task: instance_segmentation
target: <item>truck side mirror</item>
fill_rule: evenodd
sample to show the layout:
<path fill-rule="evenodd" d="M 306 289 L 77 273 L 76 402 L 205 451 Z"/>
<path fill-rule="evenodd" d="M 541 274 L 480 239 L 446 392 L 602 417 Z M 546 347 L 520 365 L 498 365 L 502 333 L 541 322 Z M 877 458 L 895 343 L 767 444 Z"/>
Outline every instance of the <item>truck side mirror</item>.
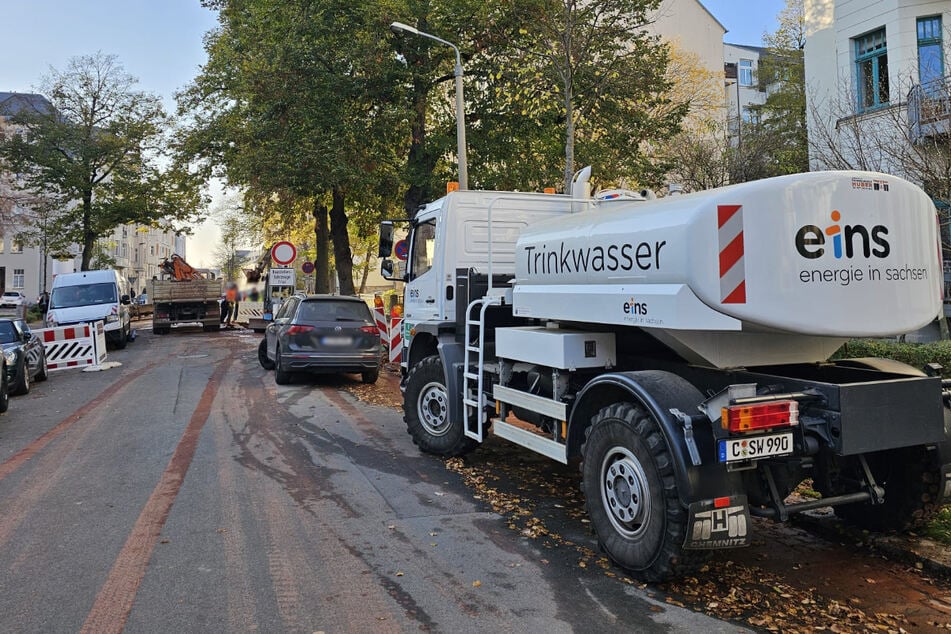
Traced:
<path fill-rule="evenodd" d="M 387 258 L 392 254 L 393 244 L 393 235 L 394 229 L 392 221 L 384 221 L 380 223 L 380 235 L 379 242 L 378 257 Z"/>
<path fill-rule="evenodd" d="M 385 256 L 381 263 L 381 275 L 384 279 L 391 280 L 393 279 L 394 267 L 394 262 Z M 381 239 L 381 245 L 382 243 L 382 237 Z M 382 253 L 382 247 L 381 250 Z"/>

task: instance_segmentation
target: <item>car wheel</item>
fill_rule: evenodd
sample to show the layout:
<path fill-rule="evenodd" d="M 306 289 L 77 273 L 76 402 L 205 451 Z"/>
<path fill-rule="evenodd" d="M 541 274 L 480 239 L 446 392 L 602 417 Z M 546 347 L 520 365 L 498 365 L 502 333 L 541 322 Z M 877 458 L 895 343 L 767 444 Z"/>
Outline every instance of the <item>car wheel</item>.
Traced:
<path fill-rule="evenodd" d="M 49 375 L 48 363 L 45 351 L 41 351 L 41 358 L 40 367 L 35 379 L 37 382 L 41 382 L 47 380 Z"/>
<path fill-rule="evenodd" d="M 6 367 L 3 363 L 0 367 L 0 372 L 2 372 L 2 377 L 0 377 L 0 413 L 6 412 L 9 407 L 9 386 L 6 374 Z"/>
<path fill-rule="evenodd" d="M 24 359 L 20 363 L 17 382 L 16 382 L 11 391 L 13 395 L 24 395 L 29 393 L 30 389 L 30 383 L 29 370 Z"/>
<path fill-rule="evenodd" d="M 366 371 L 361 374 L 362 382 L 365 384 L 375 384 L 379 377 L 379 368 L 370 371 Z"/>
<path fill-rule="evenodd" d="M 258 348 L 258 359 L 261 366 L 266 370 L 273 370 L 276 364 L 267 357 L 267 348 L 266 350 L 267 343 L 266 339 L 262 339 Z"/>
<path fill-rule="evenodd" d="M 114 342 L 116 349 L 123 349 L 126 347 L 128 340 L 128 333 L 125 328 L 121 328 L 118 335 Z"/>
<path fill-rule="evenodd" d="M 280 346 L 277 346 L 274 364 L 275 378 L 275 382 L 280 385 L 285 385 L 291 383 L 291 373 L 285 370 L 282 363 L 281 356 Z"/>

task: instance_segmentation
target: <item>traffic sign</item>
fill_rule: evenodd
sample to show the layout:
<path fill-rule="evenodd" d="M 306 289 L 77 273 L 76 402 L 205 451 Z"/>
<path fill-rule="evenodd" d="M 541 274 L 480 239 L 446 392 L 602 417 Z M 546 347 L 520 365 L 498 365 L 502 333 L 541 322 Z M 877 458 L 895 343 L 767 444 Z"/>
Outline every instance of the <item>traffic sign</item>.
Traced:
<path fill-rule="evenodd" d="M 301 268 L 303 273 L 308 274 L 314 273 L 315 266 L 311 261 L 307 261 L 303 263 Z"/>
<path fill-rule="evenodd" d="M 394 249 L 394 253 L 396 257 L 400 260 L 406 260 L 408 256 L 408 252 L 409 248 L 408 244 L 406 240 L 400 240 L 395 244 Z"/>
<path fill-rule="evenodd" d="M 271 256 L 274 262 L 279 265 L 290 265 L 296 259 L 297 253 L 296 247 L 291 242 L 285 241 L 279 241 L 274 244 L 271 250 Z"/>
<path fill-rule="evenodd" d="M 271 287 L 282 286 L 295 286 L 296 282 L 296 273 L 295 269 L 289 268 L 285 269 L 272 268 L 270 270 L 269 283 Z"/>

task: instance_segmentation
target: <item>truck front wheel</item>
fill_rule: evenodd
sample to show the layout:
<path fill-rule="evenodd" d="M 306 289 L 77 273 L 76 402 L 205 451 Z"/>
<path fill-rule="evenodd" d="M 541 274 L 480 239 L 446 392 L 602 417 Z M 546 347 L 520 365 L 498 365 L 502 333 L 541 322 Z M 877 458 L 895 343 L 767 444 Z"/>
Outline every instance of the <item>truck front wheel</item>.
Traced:
<path fill-rule="evenodd" d="M 407 377 L 403 408 L 407 429 L 415 444 L 424 452 L 446 457 L 463 455 L 474 449 L 479 443 L 464 435 L 464 424 L 462 420 L 456 421 L 451 420 L 449 399 L 455 397 L 448 394 L 442 363 L 439 357 L 434 355 L 427 357 L 411 368 Z"/>
<path fill-rule="evenodd" d="M 709 554 L 704 551 L 687 551 L 682 548 L 687 530 L 687 512 L 680 500 L 669 451 L 658 424 L 646 410 L 630 403 L 622 402 L 605 407 L 593 417 L 583 447 L 582 479 L 587 511 L 602 548 L 614 562 L 646 581 L 657 582 L 688 573 L 698 567 Z"/>

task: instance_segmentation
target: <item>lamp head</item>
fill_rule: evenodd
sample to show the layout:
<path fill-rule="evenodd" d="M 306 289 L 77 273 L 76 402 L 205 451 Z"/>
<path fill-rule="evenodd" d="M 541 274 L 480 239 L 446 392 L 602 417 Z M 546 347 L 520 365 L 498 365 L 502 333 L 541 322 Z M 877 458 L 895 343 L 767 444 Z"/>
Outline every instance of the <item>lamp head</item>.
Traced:
<path fill-rule="evenodd" d="M 418 35 L 419 31 L 415 28 L 406 24 L 399 22 L 393 22 L 390 26 L 390 30 L 394 33 L 408 33 L 414 35 Z"/>

